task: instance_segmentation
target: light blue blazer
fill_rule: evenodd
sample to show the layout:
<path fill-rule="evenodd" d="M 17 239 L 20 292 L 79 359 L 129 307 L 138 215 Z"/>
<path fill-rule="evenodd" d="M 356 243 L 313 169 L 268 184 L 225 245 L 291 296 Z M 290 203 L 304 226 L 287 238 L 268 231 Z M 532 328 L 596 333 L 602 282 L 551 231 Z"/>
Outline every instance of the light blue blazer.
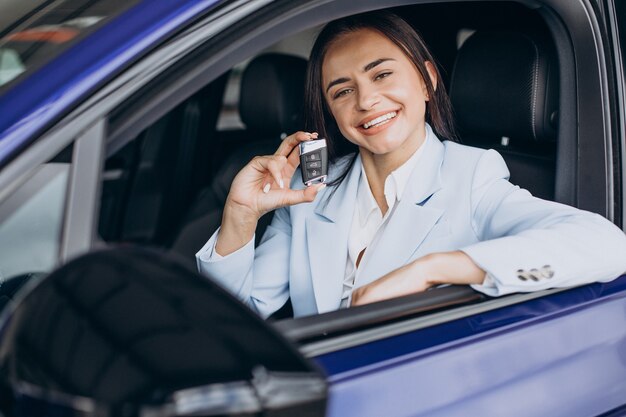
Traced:
<path fill-rule="evenodd" d="M 626 271 L 626 238 L 623 232 L 601 216 L 556 203 L 538 199 L 508 181 L 509 172 L 501 156 L 493 150 L 484 150 L 437 139 L 428 126 L 430 139 L 385 230 L 379 241 L 360 265 L 357 287 L 367 284 L 416 259 L 432 252 L 463 250 L 488 274 L 484 284 L 472 286 L 477 290 L 493 296 L 514 292 L 526 292 L 555 287 L 572 286 L 595 281 L 609 281 Z M 340 307 L 347 256 L 348 237 L 355 208 L 361 161 L 357 159 L 351 170 L 331 197 L 332 186 L 322 190 L 314 202 L 278 209 L 259 246 L 255 249 L 252 241 L 241 249 L 221 259 L 212 255 L 219 229 L 196 255 L 199 271 L 219 282 L 264 317 L 277 310 L 291 297 L 295 317 L 331 311 Z M 348 161 L 344 158 L 329 170 L 330 177 L 337 176 Z M 291 185 L 301 184 L 300 176 L 295 175 Z"/>

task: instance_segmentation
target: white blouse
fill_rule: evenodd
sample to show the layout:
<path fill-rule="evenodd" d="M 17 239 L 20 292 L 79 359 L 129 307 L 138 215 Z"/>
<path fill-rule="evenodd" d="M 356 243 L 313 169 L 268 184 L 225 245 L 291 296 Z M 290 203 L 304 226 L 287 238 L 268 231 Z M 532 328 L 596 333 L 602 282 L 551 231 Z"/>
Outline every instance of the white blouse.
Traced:
<path fill-rule="evenodd" d="M 405 163 L 395 170 L 386 178 L 384 186 L 384 193 L 388 208 L 384 217 L 371 191 L 365 171 L 362 165 L 357 194 L 357 199 L 348 244 L 348 251 L 342 292 L 341 308 L 349 307 L 352 291 L 358 283 L 359 270 L 356 265 L 360 253 L 365 250 L 360 262 L 359 266 L 367 262 L 369 253 L 375 253 L 374 248 L 384 231 L 389 218 L 393 215 L 396 203 L 400 201 L 412 172 L 417 165 L 427 141 L 431 140 L 427 134 L 423 143 Z"/>

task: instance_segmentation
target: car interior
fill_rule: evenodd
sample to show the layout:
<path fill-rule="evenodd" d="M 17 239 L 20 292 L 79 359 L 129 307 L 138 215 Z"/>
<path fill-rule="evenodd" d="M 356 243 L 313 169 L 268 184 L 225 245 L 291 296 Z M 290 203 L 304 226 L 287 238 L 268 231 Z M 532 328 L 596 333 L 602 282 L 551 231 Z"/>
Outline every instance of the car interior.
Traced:
<path fill-rule="evenodd" d="M 168 250 L 195 269 L 195 254 L 218 227 L 230 184 L 237 172 L 254 156 L 273 153 L 283 137 L 300 129 L 306 59 L 316 27 L 261 51 L 199 89 L 129 141 L 109 147 L 104 169 L 98 230 L 100 238 L 106 243 L 143 245 Z M 559 76 L 563 73 L 549 27 L 538 12 L 514 2 L 454 2 L 397 7 L 393 9 L 420 32 L 436 59 L 452 101 L 461 143 L 495 149 L 503 155 L 511 172 L 511 181 L 538 197 L 568 203 L 567 187 L 569 174 L 563 136 L 559 129 Z M 257 244 L 271 218 L 271 212 L 261 219 L 256 236 Z M 460 303 L 480 301 L 484 296 L 468 297 L 466 292 Z M 281 318 L 290 316 L 289 304 L 275 316 Z M 353 152 L 354 148 L 347 144 L 339 153 Z M 125 111 L 122 107 L 114 120 Z"/>

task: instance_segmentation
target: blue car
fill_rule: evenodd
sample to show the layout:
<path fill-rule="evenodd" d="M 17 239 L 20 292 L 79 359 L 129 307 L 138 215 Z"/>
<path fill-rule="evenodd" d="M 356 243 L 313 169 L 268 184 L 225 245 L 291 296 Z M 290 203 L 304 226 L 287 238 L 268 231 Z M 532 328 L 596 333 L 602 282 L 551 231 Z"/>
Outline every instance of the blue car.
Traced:
<path fill-rule="evenodd" d="M 378 303 L 293 319 L 290 303 L 264 321 L 222 288 L 196 271 L 194 255 L 219 225 L 232 177 L 255 155 L 271 153 L 285 135 L 301 129 L 303 84 L 309 50 L 320 26 L 333 19 L 370 10 L 391 9 L 419 30 L 437 59 L 452 100 L 463 143 L 499 151 L 511 170 L 511 181 L 540 197 L 599 213 L 624 229 L 626 217 L 626 3 L 618 0 L 515 0 L 511 1 L 331 0 L 2 0 L 0 12 L 0 416 L 342 416 L 375 417 L 446 416 L 626 416 L 626 275 L 607 283 L 490 298 L 464 286 L 448 286 Z M 259 237 L 272 217 L 270 212 L 259 222 Z"/>

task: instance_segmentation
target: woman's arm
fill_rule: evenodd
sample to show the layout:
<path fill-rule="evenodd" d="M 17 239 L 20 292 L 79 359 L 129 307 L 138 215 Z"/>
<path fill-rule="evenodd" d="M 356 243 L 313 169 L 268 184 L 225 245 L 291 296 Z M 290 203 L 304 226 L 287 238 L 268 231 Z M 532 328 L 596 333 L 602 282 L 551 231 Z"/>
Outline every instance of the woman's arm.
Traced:
<path fill-rule="evenodd" d="M 423 291 L 435 285 L 446 284 L 483 284 L 486 272 L 476 265 L 468 255 L 461 251 L 450 251 L 430 254 L 420 258 L 404 266 L 365 286 L 355 289 L 352 295 L 352 306 L 361 305 Z"/>
<path fill-rule="evenodd" d="M 492 296 L 496 296 L 517 292 L 529 292 L 558 287 L 569 287 L 599 281 L 608 281 L 617 277 L 626 271 L 626 234 L 601 215 L 562 204 L 533 197 L 529 192 L 510 183 L 505 162 L 497 152 L 491 150 L 484 153 L 478 164 L 473 178 L 472 201 L 472 225 L 480 242 L 459 248 L 464 252 L 480 267 L 487 272 L 489 279 L 484 285 L 473 285 L 474 289 Z"/>
<path fill-rule="evenodd" d="M 291 189 L 289 185 L 292 177 L 299 164 L 299 152 L 297 148 L 299 143 L 316 138 L 318 133 L 297 132 L 283 140 L 274 155 L 258 156 L 252 159 L 235 177 L 232 184 L 225 204 L 222 222 L 215 249 L 219 255 L 224 256 L 228 255 L 243 247 L 254 235 L 258 220 L 261 216 L 277 208 L 313 201 L 323 184 L 296 190 Z"/>
<path fill-rule="evenodd" d="M 299 132 L 284 139 L 274 155 L 256 157 L 239 172 L 233 181 L 225 206 L 221 226 L 196 255 L 198 268 L 200 272 L 218 282 L 262 316 L 266 317 L 281 307 L 288 298 L 289 252 L 291 237 L 291 226 L 289 210 L 285 207 L 277 210 L 259 248 L 254 249 L 254 236 L 258 220 L 264 214 L 274 209 L 304 202 L 313 201 L 323 185 L 318 185 L 301 189 L 292 189 L 290 185 L 291 179 L 299 164 L 299 153 L 296 148 L 299 143 L 316 137 L 316 134 Z"/>
<path fill-rule="evenodd" d="M 606 281 L 617 277 L 626 270 L 626 236 L 617 227 L 601 216 L 561 204 L 536 198 L 508 181 L 508 170 L 501 156 L 496 151 L 486 151 L 477 164 L 472 181 L 472 226 L 479 242 L 460 248 L 456 251 L 430 254 L 390 273 L 376 281 L 354 291 L 352 304 L 357 305 L 422 291 L 436 284 L 468 284 L 477 290 L 493 296 L 516 292 L 529 292 L 555 287 L 567 287 L 598 281 Z"/>
<path fill-rule="evenodd" d="M 283 208 L 276 211 L 273 218 L 264 235 L 262 244 L 255 250 L 253 237 L 242 247 L 224 257 L 214 253 L 217 240 L 222 230 L 217 230 L 204 246 L 196 255 L 198 268 L 202 274 L 211 278 L 229 291 L 263 317 L 267 317 L 282 306 L 289 296 L 288 280 L 289 272 L 289 249 L 291 242 L 291 226 L 288 208 Z"/>

